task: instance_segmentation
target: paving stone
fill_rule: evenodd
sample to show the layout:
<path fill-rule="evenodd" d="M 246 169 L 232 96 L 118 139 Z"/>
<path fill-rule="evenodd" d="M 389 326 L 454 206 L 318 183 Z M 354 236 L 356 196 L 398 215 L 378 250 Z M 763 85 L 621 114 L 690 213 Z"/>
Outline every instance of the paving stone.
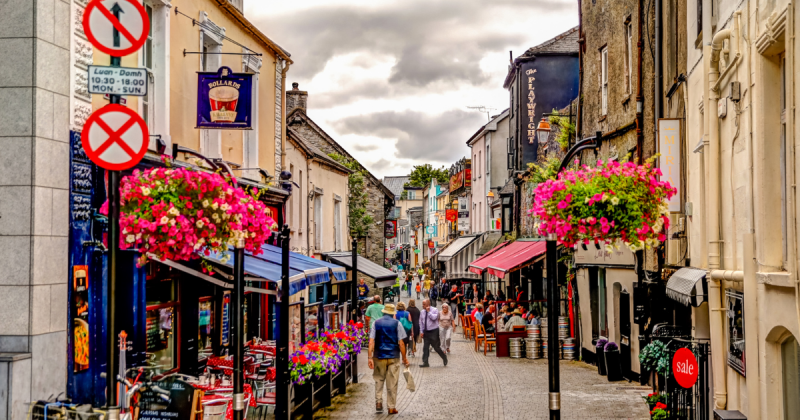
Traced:
<path fill-rule="evenodd" d="M 430 360 L 431 368 L 418 368 L 421 361 L 421 348 L 418 344 L 418 357 L 409 359 L 416 386 L 416 392 L 408 392 L 403 377 L 399 380 L 397 403 L 398 415 L 388 416 L 384 392 L 384 413 L 376 414 L 374 410 L 374 382 L 366 358 L 366 350 L 359 357 L 359 371 L 363 374 L 358 384 L 349 386 L 347 394 L 335 398 L 331 407 L 317 411 L 314 419 L 443 419 L 528 420 L 549 419 L 548 402 L 548 365 L 546 359 L 535 360 L 503 358 L 474 351 L 474 343 L 465 339 L 459 330 L 453 340 L 447 368 L 438 356 L 432 353 Z M 606 378 L 597 374 L 596 368 L 581 362 L 560 361 L 560 370 L 562 411 L 561 418 L 565 420 L 614 419 L 650 419 L 648 409 L 641 397 L 648 389 L 626 381 L 609 383 Z"/>

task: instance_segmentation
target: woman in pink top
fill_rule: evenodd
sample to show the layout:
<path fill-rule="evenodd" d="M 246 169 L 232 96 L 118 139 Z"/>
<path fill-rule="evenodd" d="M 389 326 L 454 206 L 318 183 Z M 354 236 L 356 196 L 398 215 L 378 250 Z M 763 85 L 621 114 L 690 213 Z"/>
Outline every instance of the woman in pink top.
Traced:
<path fill-rule="evenodd" d="M 441 349 L 447 353 L 450 353 L 450 346 L 452 333 L 455 329 L 455 320 L 448 304 L 443 304 L 439 316 L 439 332 Z"/>

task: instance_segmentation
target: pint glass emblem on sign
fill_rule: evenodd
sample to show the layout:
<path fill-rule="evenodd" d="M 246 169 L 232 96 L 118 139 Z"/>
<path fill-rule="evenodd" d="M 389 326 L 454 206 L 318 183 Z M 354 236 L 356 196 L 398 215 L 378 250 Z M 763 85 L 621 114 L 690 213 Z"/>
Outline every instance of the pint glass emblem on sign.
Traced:
<path fill-rule="evenodd" d="M 229 86 L 218 86 L 210 89 L 209 94 L 209 100 L 211 108 L 210 116 L 212 122 L 226 122 L 231 123 L 236 120 L 236 108 L 239 97 L 239 92 L 236 88 Z"/>
<path fill-rule="evenodd" d="M 252 74 L 244 73 L 234 73 L 227 67 L 221 67 L 217 72 L 199 72 L 198 77 L 197 128 L 230 129 L 251 129 L 252 93 Z"/>

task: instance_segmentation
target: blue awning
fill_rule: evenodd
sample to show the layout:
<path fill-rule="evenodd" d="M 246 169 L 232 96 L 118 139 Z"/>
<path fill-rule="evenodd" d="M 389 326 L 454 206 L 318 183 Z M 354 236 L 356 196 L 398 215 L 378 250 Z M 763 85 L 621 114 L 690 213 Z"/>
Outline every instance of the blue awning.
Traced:
<path fill-rule="evenodd" d="M 320 278 L 316 281 L 312 281 L 311 284 L 332 281 L 329 277 L 329 272 L 333 277 L 333 283 L 338 283 L 348 281 L 346 269 L 344 267 L 298 253 L 290 252 L 290 267 L 303 271 L 309 278 L 316 276 Z M 263 257 L 271 261 L 275 261 L 280 265 L 281 248 L 271 245 L 266 244 L 261 246 L 264 253 L 258 256 Z"/>
<path fill-rule="evenodd" d="M 244 269 L 245 273 L 264 280 L 265 281 L 274 282 L 280 285 L 281 280 L 282 270 L 280 263 L 274 263 L 257 257 L 248 252 L 245 254 Z M 290 280 L 290 287 L 289 294 L 292 295 L 302 291 L 308 286 L 309 281 L 303 272 L 294 268 L 290 266 L 289 272 Z M 233 269 L 233 251 L 227 251 L 228 256 L 227 261 L 223 263 L 222 258 L 222 253 L 211 252 L 208 256 L 204 255 L 202 257 L 214 263 L 228 267 Z M 247 279 L 253 281 L 258 281 L 258 279 Z"/>

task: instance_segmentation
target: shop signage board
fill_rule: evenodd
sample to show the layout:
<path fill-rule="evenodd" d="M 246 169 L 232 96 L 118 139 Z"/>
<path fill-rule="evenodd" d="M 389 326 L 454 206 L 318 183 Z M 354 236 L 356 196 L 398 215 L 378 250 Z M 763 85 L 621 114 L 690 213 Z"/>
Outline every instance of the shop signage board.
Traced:
<path fill-rule="evenodd" d="M 89 369 L 90 355 L 89 337 L 90 333 L 88 321 L 89 321 L 89 281 L 88 277 L 89 267 L 86 265 L 77 265 L 73 267 L 73 301 L 74 305 L 73 336 L 74 341 L 73 364 L 75 373 L 82 372 Z"/>
<path fill-rule="evenodd" d="M 463 232 L 469 232 L 470 228 L 469 218 L 463 218 L 459 217 L 457 225 L 458 227 L 458 231 Z"/>
<path fill-rule="evenodd" d="M 395 220 L 386 220 L 385 223 L 385 238 L 387 239 L 391 239 L 396 237 L 397 233 L 397 221 Z"/>
<path fill-rule="evenodd" d="M 91 94 L 100 94 L 136 96 L 146 96 L 148 85 L 148 70 L 144 68 L 130 68 L 106 66 L 100 66 L 90 65 L 88 71 L 89 77 L 88 92 Z"/>
<path fill-rule="evenodd" d="M 453 209 L 447 209 L 446 212 L 446 220 L 450 222 L 454 222 L 458 219 L 458 214 L 457 210 Z"/>
<path fill-rule="evenodd" d="M 231 315 L 230 309 L 231 297 L 231 292 L 226 290 L 223 294 L 221 329 L 221 337 L 220 342 L 222 346 L 228 346 L 230 343 Z"/>
<path fill-rule="evenodd" d="M 139 403 L 141 411 L 139 413 L 139 420 L 191 420 L 195 417 L 193 411 L 196 396 L 195 389 L 191 384 L 174 377 L 170 377 L 158 381 L 154 384 L 161 390 L 169 392 L 169 404 L 162 397 L 162 393 L 157 391 L 150 387 L 141 392 Z"/>
<path fill-rule="evenodd" d="M 452 192 L 464 186 L 464 179 L 465 173 L 462 171 L 455 174 L 450 177 L 449 191 Z"/>
<path fill-rule="evenodd" d="M 672 370 L 674 378 L 679 385 L 684 388 L 691 388 L 697 381 L 699 369 L 698 362 L 692 351 L 687 348 L 680 348 L 674 353 L 672 361 Z"/>
<path fill-rule="evenodd" d="M 727 346 L 727 365 L 743 376 L 746 376 L 745 353 L 745 341 L 744 318 L 743 314 L 744 308 L 744 294 L 732 289 L 726 289 L 727 309 L 726 317 L 728 329 Z"/>
<path fill-rule="evenodd" d="M 244 73 L 235 73 L 228 67 L 223 66 L 216 72 L 198 72 L 198 81 L 197 120 L 196 128 L 228 129 L 251 129 L 252 119 L 252 74 Z"/>
<path fill-rule="evenodd" d="M 434 226 L 427 226 L 426 229 L 426 233 L 430 235 L 434 234 L 435 230 Z"/>
<path fill-rule="evenodd" d="M 146 42 L 150 29 L 150 23 L 146 12 L 140 1 L 134 0 L 92 0 L 87 6 L 84 12 L 83 19 L 84 32 L 92 45 L 102 52 L 115 57 L 122 57 L 133 53 L 140 49 Z"/>
<path fill-rule="evenodd" d="M 668 202 L 669 212 L 681 212 L 681 196 L 680 192 L 681 184 L 681 148 L 682 140 L 681 119 L 659 119 L 658 124 L 659 150 L 659 168 L 662 172 L 661 181 L 667 181 L 679 191 Z"/>
<path fill-rule="evenodd" d="M 580 265 L 621 266 L 634 266 L 634 255 L 627 246 L 620 242 L 616 242 L 620 249 L 615 248 L 610 251 L 606 250 L 605 245 L 600 244 L 600 250 L 592 243 L 586 246 L 586 251 L 582 246 L 578 246 L 575 252 L 575 264 Z"/>
<path fill-rule="evenodd" d="M 492 231 L 500 231 L 502 227 L 502 225 L 501 218 L 491 218 L 489 224 L 489 230 Z"/>
<path fill-rule="evenodd" d="M 146 152 L 149 142 L 149 133 L 145 122 L 137 113 L 129 108 L 115 104 L 109 104 L 93 113 L 86 121 L 81 137 L 83 149 L 92 162 L 105 169 L 118 171 L 128 169 L 139 163 Z"/>

